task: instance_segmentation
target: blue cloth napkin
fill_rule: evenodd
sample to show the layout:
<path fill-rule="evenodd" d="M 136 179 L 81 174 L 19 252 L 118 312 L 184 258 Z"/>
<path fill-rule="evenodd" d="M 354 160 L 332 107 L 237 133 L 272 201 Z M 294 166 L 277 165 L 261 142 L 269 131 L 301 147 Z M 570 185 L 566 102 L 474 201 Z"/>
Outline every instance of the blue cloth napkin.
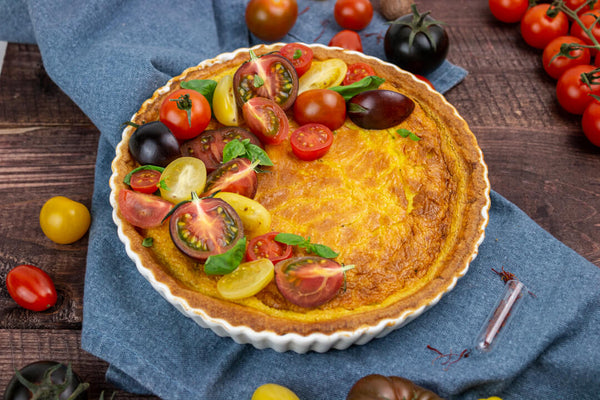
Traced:
<path fill-rule="evenodd" d="M 110 363 L 106 378 L 128 391 L 154 394 L 165 399 L 249 399 L 257 386 L 270 381 L 290 387 L 302 400 L 343 400 L 355 380 L 372 373 L 403 376 L 452 399 L 475 399 L 496 395 L 508 399 L 538 398 L 549 399 L 598 399 L 600 391 L 600 270 L 556 240 L 507 200 L 493 191 L 489 225 L 478 255 L 466 276 L 437 305 L 406 326 L 368 344 L 320 354 L 279 353 L 237 344 L 198 326 L 165 301 L 137 271 L 117 237 L 109 203 L 110 164 L 121 133 L 120 124 L 128 119 L 152 92 L 182 70 L 220 53 L 261 42 L 247 32 L 243 18 L 246 0 L 170 2 L 143 0 L 89 0 L 75 4 L 64 0 L 0 0 L 0 40 L 39 44 L 48 75 L 74 100 L 100 130 L 85 288 L 82 348 Z M 504 283 L 493 270 L 513 272 L 532 292 L 489 354 L 475 352 L 453 364 L 446 364 L 431 347 L 445 354 L 472 349 L 475 338 L 504 288 Z M 333 1 L 297 0 L 301 14 L 293 30 L 282 40 L 327 43 L 338 29 L 332 17 Z M 384 59 L 381 40 L 387 26 L 378 15 L 362 34 L 365 53 Z M 428 77 L 442 93 L 465 78 L 466 71 L 447 62 Z"/>

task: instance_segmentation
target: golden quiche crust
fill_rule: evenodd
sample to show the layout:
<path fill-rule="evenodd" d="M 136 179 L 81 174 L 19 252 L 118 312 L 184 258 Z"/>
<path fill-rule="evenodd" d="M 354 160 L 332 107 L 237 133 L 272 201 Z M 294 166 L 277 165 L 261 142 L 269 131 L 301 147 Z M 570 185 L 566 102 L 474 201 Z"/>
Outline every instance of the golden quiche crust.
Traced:
<path fill-rule="evenodd" d="M 305 309 L 291 304 L 284 299 L 273 282 L 254 297 L 233 302 L 220 298 L 216 290 L 217 277 L 205 275 L 200 265 L 178 251 L 172 243 L 166 226 L 148 231 L 137 229 L 122 219 L 117 206 L 114 212 L 133 252 L 158 283 L 166 286 L 173 296 L 183 299 L 189 309 L 234 326 L 246 326 L 256 332 L 269 331 L 279 335 L 294 333 L 305 336 L 314 333 L 351 332 L 378 324 L 383 320 L 395 323 L 436 303 L 466 272 L 483 238 L 488 218 L 489 184 L 481 150 L 467 124 L 444 98 L 421 81 L 391 65 L 357 53 L 312 45 L 315 59 L 340 58 L 347 63 L 368 62 L 385 82 L 382 88 L 398 91 L 412 99 L 417 105 L 409 118 L 396 127 L 385 130 L 361 130 L 348 119 L 343 127 L 336 131 L 333 146 L 323 159 L 310 162 L 300 161 L 292 153 L 289 143 L 265 147 L 275 165 L 269 173 L 259 174 L 259 188 L 255 199 L 270 211 L 273 219 L 271 230 L 309 236 L 314 243 L 323 243 L 339 252 L 338 261 L 356 266 L 347 272 L 347 287 L 329 302 L 315 309 Z M 248 51 L 241 51 L 232 59 L 186 70 L 144 103 L 132 119 L 136 124 L 156 120 L 161 102 L 182 80 L 215 78 L 232 71 L 249 58 Z M 122 178 L 137 165 L 128 153 L 127 144 L 134 129 L 127 127 L 117 150 L 111 182 L 114 197 L 125 186 Z M 420 142 L 400 137 L 395 131 L 403 127 L 419 135 Z M 275 50 L 282 44 L 253 48 L 258 55 Z M 142 240 L 149 235 L 155 240 L 151 248 L 142 247 Z M 297 126 L 289 111 L 290 130 Z"/>

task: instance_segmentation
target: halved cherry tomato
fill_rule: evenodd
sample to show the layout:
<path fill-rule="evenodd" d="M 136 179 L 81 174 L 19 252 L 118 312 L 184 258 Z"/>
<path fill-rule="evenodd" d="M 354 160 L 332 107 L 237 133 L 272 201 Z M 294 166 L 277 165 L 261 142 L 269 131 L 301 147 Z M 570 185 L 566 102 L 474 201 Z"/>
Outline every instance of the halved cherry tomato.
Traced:
<path fill-rule="evenodd" d="M 222 124 L 228 126 L 238 126 L 240 123 L 240 118 L 234 90 L 233 87 L 233 79 L 232 75 L 224 75 L 218 82 L 213 94 L 212 105 L 212 110 L 217 120 Z"/>
<path fill-rule="evenodd" d="M 309 124 L 303 125 L 295 130 L 290 137 L 290 143 L 294 154 L 300 159 L 306 161 L 311 161 L 323 157 L 329 150 L 333 142 L 333 134 L 327 126 L 316 123 L 311 123 Z"/>
<path fill-rule="evenodd" d="M 574 66 L 589 64 L 591 59 L 590 51 L 586 48 L 575 50 L 569 52 L 569 57 L 563 56 L 555 57 L 560 51 L 563 44 L 585 45 L 584 41 L 574 36 L 560 36 L 549 43 L 545 48 L 543 52 L 542 59 L 543 68 L 552 78 L 557 79 L 567 70 Z"/>
<path fill-rule="evenodd" d="M 244 231 L 242 223 L 239 217 L 232 207 L 223 200 L 215 198 L 199 198 L 195 195 L 192 200 L 178 205 L 170 217 L 169 229 L 173 242 L 180 251 L 196 260 L 203 262 L 210 256 L 224 253 L 236 245 L 244 236 Z"/>
<path fill-rule="evenodd" d="M 237 127 L 224 127 L 214 130 L 207 130 L 194 139 L 184 142 L 181 146 L 181 152 L 183 156 L 195 157 L 204 162 L 207 172 L 212 172 L 220 166 L 223 160 L 223 150 L 226 144 L 235 139 L 242 140 L 249 139 L 251 143 L 262 148 L 264 144 L 253 134 L 245 129 Z"/>
<path fill-rule="evenodd" d="M 214 194 L 214 197 L 222 199 L 232 206 L 241 219 L 245 232 L 248 237 L 253 237 L 265 234 L 270 231 L 272 218 L 270 212 L 261 204 L 257 201 L 237 193 L 222 191 Z"/>
<path fill-rule="evenodd" d="M 135 226 L 146 229 L 152 228 L 160 226 L 163 220 L 173 207 L 172 203 L 157 196 L 142 193 L 127 189 L 123 189 L 119 192 L 118 199 L 118 204 L 121 214 L 126 221 Z"/>
<path fill-rule="evenodd" d="M 157 170 L 151 169 L 140 169 L 132 174 L 130 180 L 130 185 L 133 190 L 143 193 L 151 194 L 157 191 L 158 187 L 161 177 L 161 172 Z"/>
<path fill-rule="evenodd" d="M 160 190 L 160 194 L 162 198 L 176 204 L 182 201 L 191 199 L 191 192 L 201 193 L 204 189 L 207 178 L 207 173 L 205 165 L 200 159 L 193 157 L 180 157 L 169 164 L 163 171 L 161 175 Z"/>
<path fill-rule="evenodd" d="M 309 70 L 311 66 L 313 58 L 313 52 L 311 48 L 303 44 L 299 43 L 290 43 L 283 46 L 279 51 L 282 55 L 292 62 L 293 67 L 294 66 L 299 77 Z"/>
<path fill-rule="evenodd" d="M 581 78 L 581 74 L 589 73 L 597 68 L 591 65 L 580 65 L 571 68 L 564 72 L 558 80 L 556 88 L 557 97 L 558 101 L 562 108 L 570 113 L 579 115 L 583 114 L 587 106 L 592 102 L 593 98 L 589 94 L 600 95 L 600 84 L 595 76 L 589 87 Z M 594 75 L 600 75 L 596 73 Z"/>
<path fill-rule="evenodd" d="M 161 106 L 159 114 L 159 120 L 165 124 L 177 139 L 182 140 L 186 140 L 194 137 L 200 134 L 207 126 L 211 118 L 211 109 L 210 105 L 204 96 L 195 90 L 184 89 L 180 89 L 175 91 L 165 98 Z"/>
<path fill-rule="evenodd" d="M 282 108 L 274 101 L 260 97 L 254 97 L 247 101 L 242 108 L 244 118 L 249 128 L 263 143 L 270 144 L 279 144 L 285 140 L 288 136 L 289 130 L 289 123 L 286 115 Z"/>
<path fill-rule="evenodd" d="M 207 196 L 217 192 L 229 192 L 236 193 L 249 198 L 254 198 L 258 187 L 257 174 L 251 161 L 245 158 L 237 158 L 225 163 L 210 174 L 207 179 L 204 195 Z"/>
<path fill-rule="evenodd" d="M 329 43 L 329 46 L 334 46 L 343 48 L 348 50 L 352 50 L 356 51 L 361 52 L 363 51 L 361 38 L 357 32 L 350 30 L 342 30 L 332 37 Z"/>
<path fill-rule="evenodd" d="M 296 0 L 250 0 L 246 7 L 245 16 L 246 25 L 250 31 L 260 39 L 267 41 L 275 41 L 280 39 L 287 34 L 294 25 L 298 15 L 298 8 Z"/>
<path fill-rule="evenodd" d="M 569 28 L 569 22 L 565 13 L 561 11 L 557 12 L 556 16 L 550 17 L 546 14 L 551 5 L 549 4 L 539 4 L 527 10 L 521 21 L 521 33 L 526 43 L 533 47 L 542 49 L 551 41 L 557 37 L 567 35 Z"/>
<path fill-rule="evenodd" d="M 376 74 L 373 68 L 368 64 L 361 62 L 350 64 L 349 66 L 342 85 L 348 85 L 358 81 L 368 76 L 375 76 Z"/>
<path fill-rule="evenodd" d="M 280 232 L 270 232 L 254 238 L 248 243 L 246 251 L 246 260 L 251 261 L 263 258 L 271 260 L 274 264 L 292 257 L 293 253 L 293 246 L 276 241 L 275 238 Z"/>
<path fill-rule="evenodd" d="M 298 94 L 311 89 L 326 89 L 331 87 L 340 85 L 343 81 L 347 71 L 347 65 L 343 60 L 334 58 L 321 61 L 313 61 L 311 68 L 299 79 L 299 87 Z"/>
<path fill-rule="evenodd" d="M 314 256 L 307 256 L 305 257 L 295 257 L 277 263 L 275 267 L 275 280 L 280 293 L 290 302 L 298 306 L 310 308 L 319 306 L 331 300 L 337 293 L 342 286 L 344 275 L 344 271 L 342 266 L 336 262 L 330 259 Z"/>
<path fill-rule="evenodd" d="M 19 265 L 9 271 L 6 278 L 6 284 L 9 294 L 18 305 L 32 311 L 44 311 L 54 306 L 57 300 L 57 293 L 53 282 L 49 275 L 38 267 L 31 265 L 23 264 L 25 265 Z"/>
<path fill-rule="evenodd" d="M 301 93 L 298 97 L 294 105 L 294 119 L 301 125 L 312 123 L 318 123 L 324 125 L 332 130 L 336 130 L 344 124 L 346 117 L 346 103 L 342 95 L 335 91 L 327 89 L 313 89 Z"/>
<path fill-rule="evenodd" d="M 246 298 L 255 295 L 268 285 L 273 280 L 274 274 L 274 265 L 269 259 L 260 259 L 240 264 L 234 271 L 221 277 L 217 283 L 217 290 L 224 298 L 232 300 Z"/>
<path fill-rule="evenodd" d="M 373 7 L 370 0 L 337 0 L 334 6 L 334 17 L 337 23 L 342 27 L 346 29 L 357 31 L 361 30 L 367 27 L 371 21 L 373 16 Z"/>
<path fill-rule="evenodd" d="M 290 108 L 295 100 L 298 90 L 298 75 L 292 63 L 286 58 L 279 54 L 271 53 L 258 57 L 251 50 L 250 55 L 250 60 L 241 65 L 234 74 L 233 81 L 233 86 L 235 93 L 238 106 L 242 107 L 246 102 L 252 98 L 259 97 L 270 99 L 280 106 L 284 110 Z"/>

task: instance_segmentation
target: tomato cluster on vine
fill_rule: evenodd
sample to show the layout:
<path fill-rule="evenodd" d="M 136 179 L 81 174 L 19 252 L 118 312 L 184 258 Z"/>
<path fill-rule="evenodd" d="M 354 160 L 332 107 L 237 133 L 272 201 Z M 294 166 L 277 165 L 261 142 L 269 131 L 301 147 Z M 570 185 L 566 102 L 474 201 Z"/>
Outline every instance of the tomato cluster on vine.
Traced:
<path fill-rule="evenodd" d="M 542 50 L 542 66 L 549 76 L 556 80 L 556 98 L 561 107 L 569 113 L 582 116 L 582 128 L 585 135 L 593 145 L 600 146 L 600 57 L 598 53 L 600 49 L 600 3 L 596 0 L 555 0 L 550 3 L 535 4 L 529 0 L 488 0 L 490 10 L 496 19 L 508 23 L 519 23 L 522 38 L 530 46 Z"/>

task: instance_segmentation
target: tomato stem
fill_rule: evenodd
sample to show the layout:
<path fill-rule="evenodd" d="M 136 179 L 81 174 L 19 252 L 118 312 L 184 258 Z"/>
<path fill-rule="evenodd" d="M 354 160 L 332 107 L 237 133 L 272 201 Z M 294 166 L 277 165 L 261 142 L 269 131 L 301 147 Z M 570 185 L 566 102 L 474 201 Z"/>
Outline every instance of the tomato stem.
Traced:
<path fill-rule="evenodd" d="M 174 99 L 170 99 L 170 101 L 172 101 L 176 102 L 177 107 L 179 110 L 186 111 L 188 120 L 189 127 L 193 126 L 192 125 L 191 122 L 192 100 L 189 95 L 190 94 L 185 94 L 178 97 L 180 98 Z"/>

